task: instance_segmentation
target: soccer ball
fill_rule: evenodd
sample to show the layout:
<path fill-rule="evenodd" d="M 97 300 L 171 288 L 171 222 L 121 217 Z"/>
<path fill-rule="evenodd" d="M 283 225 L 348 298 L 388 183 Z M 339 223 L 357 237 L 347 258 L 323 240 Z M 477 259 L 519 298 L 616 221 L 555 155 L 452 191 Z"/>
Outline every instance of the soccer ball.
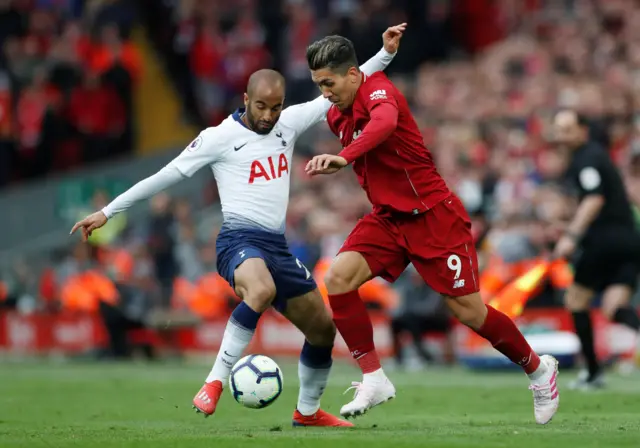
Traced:
<path fill-rule="evenodd" d="M 280 395 L 283 389 L 283 378 L 281 370 L 277 364 L 270 358 L 262 355 L 249 355 L 239 360 L 232 369 L 229 381 L 229 386 L 235 400 L 242 405 L 248 408 L 257 409 L 265 408 L 273 403 Z"/>

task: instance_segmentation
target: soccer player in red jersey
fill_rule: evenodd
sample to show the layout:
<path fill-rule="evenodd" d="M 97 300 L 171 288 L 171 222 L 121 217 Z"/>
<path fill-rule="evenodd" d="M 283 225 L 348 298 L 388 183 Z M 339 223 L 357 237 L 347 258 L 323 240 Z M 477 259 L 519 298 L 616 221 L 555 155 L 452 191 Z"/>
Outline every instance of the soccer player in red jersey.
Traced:
<path fill-rule="evenodd" d="M 329 127 L 340 139 L 343 149 L 338 155 L 320 155 L 313 158 L 305 168 L 310 175 L 331 174 L 351 164 L 374 209 L 359 221 L 344 243 L 328 272 L 325 280 L 336 325 L 363 372 L 363 380 L 353 384 L 356 390 L 354 400 L 342 407 L 341 414 L 346 417 L 361 415 L 371 408 L 395 397 L 395 389 L 383 371 L 374 346 L 372 324 L 357 291 L 362 284 L 377 276 L 393 282 L 411 262 L 429 286 L 441 294 L 452 313 L 463 323 L 488 340 L 498 351 L 523 368 L 530 380 L 534 398 L 535 421 L 540 424 L 547 424 L 557 411 L 559 400 L 556 379 L 558 371 L 557 362 L 551 355 L 537 356 L 510 318 L 484 303 L 479 294 L 477 257 L 472 236 L 470 219 L 460 200 L 452 193 L 438 173 L 404 97 L 382 72 L 367 76 L 360 72 L 353 44 L 342 36 L 329 36 L 310 45 L 307 50 L 307 60 L 314 81 L 333 104 L 327 116 Z"/>

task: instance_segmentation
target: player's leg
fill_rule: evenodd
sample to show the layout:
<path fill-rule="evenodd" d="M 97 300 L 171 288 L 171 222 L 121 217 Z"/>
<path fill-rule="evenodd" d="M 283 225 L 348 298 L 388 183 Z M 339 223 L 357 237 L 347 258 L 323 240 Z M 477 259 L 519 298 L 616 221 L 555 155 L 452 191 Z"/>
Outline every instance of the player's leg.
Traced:
<path fill-rule="evenodd" d="M 635 261 L 630 261 L 621 264 L 615 269 L 615 273 L 611 277 L 610 284 L 604 289 L 602 303 L 602 312 L 609 320 L 626 326 L 636 332 L 640 331 L 640 319 L 635 309 L 629 304 L 637 286 L 638 277 L 640 273 L 640 267 Z"/>
<path fill-rule="evenodd" d="M 640 334 L 640 319 L 637 312 L 630 303 L 636 287 L 637 283 L 639 269 L 636 263 L 631 262 L 622 264 L 616 271 L 616 275 L 612 277 L 612 284 L 608 286 L 604 289 L 601 308 L 604 315 L 611 321 L 625 326 L 630 329 L 635 333 L 636 343 Z M 623 361 L 620 367 L 633 369 L 634 363 Z"/>
<path fill-rule="evenodd" d="M 242 300 L 233 311 L 227 324 L 216 362 L 208 377 L 207 382 L 214 380 L 228 381 L 230 368 L 239 360 L 252 338 L 261 314 L 270 307 L 276 293 L 275 284 L 264 260 L 260 258 L 250 258 L 235 269 L 234 278 L 235 292 Z"/>
<path fill-rule="evenodd" d="M 368 215 L 359 222 L 349 236 L 328 271 L 325 280 L 334 321 L 354 358 L 358 363 L 363 373 L 363 382 L 352 383 L 356 391 L 355 398 L 341 409 L 341 415 L 348 417 L 364 414 L 368 409 L 395 397 L 395 389 L 383 371 L 374 345 L 372 324 L 365 305 L 358 293 L 358 287 L 375 276 L 381 276 L 393 282 L 405 269 L 407 262 L 404 251 L 397 242 L 398 233 L 389 222 L 373 215 Z"/>
<path fill-rule="evenodd" d="M 437 205 L 423 216 L 400 227 L 407 241 L 411 261 L 428 285 L 443 296 L 447 307 L 458 320 L 486 339 L 499 351 L 516 364 L 521 366 L 531 381 L 531 388 L 534 393 L 534 411 L 537 423 L 545 424 L 551 419 L 557 410 L 559 399 L 556 382 L 557 370 L 557 362 L 553 357 L 547 356 L 540 358 L 533 350 L 515 324 L 508 316 L 485 304 L 479 293 L 477 256 L 470 230 L 470 222 L 462 204 L 457 197 L 453 196 Z"/>
<path fill-rule="evenodd" d="M 329 302 L 333 312 L 333 318 L 336 325 L 347 345 L 351 354 L 357 362 L 364 374 L 368 374 L 382 368 L 373 341 L 373 327 L 365 304 L 359 296 L 358 288 L 373 277 L 371 270 L 363 255 L 354 251 L 347 251 L 339 254 L 332 263 L 325 277 L 325 283 L 329 297 Z"/>
<path fill-rule="evenodd" d="M 447 305 L 456 318 L 462 323 L 490 342 L 493 347 L 522 368 L 529 378 L 534 398 L 534 411 L 536 422 L 540 424 L 547 424 L 556 413 L 559 403 L 559 395 L 557 385 L 558 362 L 551 355 L 538 356 L 528 343 L 523 335 L 512 320 L 505 314 L 484 303 L 478 291 L 465 296 L 443 295 Z"/>
<path fill-rule="evenodd" d="M 581 352 L 586 366 L 586 370 L 581 371 L 576 380 L 570 383 L 570 388 L 579 389 L 589 389 L 603 387 L 602 369 L 596 355 L 595 348 L 593 325 L 590 313 L 591 304 L 597 292 L 603 290 L 612 274 L 611 265 L 605 261 L 604 254 L 597 246 L 589 245 L 580 249 L 579 256 L 573 261 L 574 271 L 574 282 L 566 290 L 564 300 L 565 308 L 571 313 L 576 334 L 581 344 Z"/>
<path fill-rule="evenodd" d="M 640 318 L 636 310 L 629 303 L 634 292 L 633 288 L 627 285 L 619 284 L 615 284 L 606 288 L 603 294 L 602 309 L 603 314 L 611 321 L 625 326 L 637 332 L 640 331 Z"/>
<path fill-rule="evenodd" d="M 580 373 L 575 381 L 571 382 L 569 387 L 575 389 L 582 389 L 602 386 L 601 367 L 596 355 L 595 348 L 593 325 L 590 313 L 591 302 L 595 296 L 595 291 L 591 288 L 578 283 L 574 281 L 574 283 L 568 287 L 565 293 L 564 302 L 565 308 L 571 313 L 574 324 L 574 328 L 581 345 L 581 352 L 586 366 L 586 370 Z"/>
<path fill-rule="evenodd" d="M 286 301 L 286 307 L 281 313 L 305 335 L 305 341 L 300 356 L 298 368 L 300 386 L 297 406 L 292 419 L 294 426 L 329 426 L 336 427 L 353 426 L 352 424 L 323 411 L 320 407 L 321 398 L 327 384 L 332 364 L 332 353 L 336 332 L 335 325 L 318 289 L 314 290 L 295 298 Z"/>
<path fill-rule="evenodd" d="M 238 257 L 225 265 L 229 267 L 230 274 L 221 273 L 231 284 L 242 301 L 234 310 L 226 326 L 220 348 L 213 366 L 205 381 L 204 385 L 194 399 L 193 403 L 196 410 L 208 416 L 214 413 L 223 389 L 227 383 L 232 367 L 240 358 L 253 337 L 260 315 L 271 305 L 276 293 L 275 283 L 265 262 L 261 257 L 258 249 L 246 248 L 238 252 Z"/>

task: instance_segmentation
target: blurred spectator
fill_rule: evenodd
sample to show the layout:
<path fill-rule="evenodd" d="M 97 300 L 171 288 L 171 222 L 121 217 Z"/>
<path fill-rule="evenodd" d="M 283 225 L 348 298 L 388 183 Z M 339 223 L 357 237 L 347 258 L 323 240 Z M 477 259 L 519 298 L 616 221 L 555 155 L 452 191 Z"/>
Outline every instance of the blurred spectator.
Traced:
<path fill-rule="evenodd" d="M 21 172 L 25 177 L 32 177 L 41 176 L 50 170 L 52 154 L 48 151 L 49 147 L 42 137 L 46 115 L 49 110 L 56 108 L 56 103 L 61 101 L 60 92 L 47 81 L 47 74 L 44 67 L 39 67 L 33 74 L 32 80 L 28 83 L 21 93 L 17 105 L 18 151 L 18 155 Z"/>
<path fill-rule="evenodd" d="M 92 54 L 90 62 L 90 68 L 100 74 L 104 74 L 116 66 L 120 66 L 126 70 L 134 84 L 140 80 L 142 68 L 140 55 L 136 47 L 130 42 L 123 40 L 121 29 L 116 23 L 110 23 L 103 26 L 101 29 L 98 43 Z"/>
<path fill-rule="evenodd" d="M 102 82 L 97 72 L 87 72 L 82 84 L 73 90 L 69 105 L 69 117 L 71 124 L 79 132 L 83 148 L 83 157 L 86 162 L 91 162 L 108 159 L 111 152 L 116 150 L 124 131 L 125 125 L 125 108 L 120 98 L 112 87 Z"/>
<path fill-rule="evenodd" d="M 12 267 L 4 276 L 0 276 L 0 309 L 4 308 L 15 309 L 26 314 L 36 311 L 38 307 L 38 299 L 35 279 L 33 273 L 24 259 L 15 263 Z"/>
<path fill-rule="evenodd" d="M 148 246 L 154 266 L 155 275 L 159 283 L 161 292 L 160 303 L 162 307 L 168 307 L 172 293 L 174 279 L 179 275 L 179 267 L 176 258 L 173 232 L 174 218 L 171 198 L 165 193 L 160 193 L 151 199 L 151 216 L 148 229 Z"/>
<path fill-rule="evenodd" d="M 427 286 L 411 264 L 392 286 L 400 294 L 400 304 L 393 312 L 391 318 L 391 330 L 395 360 L 398 367 L 405 367 L 405 350 L 402 343 L 402 338 L 406 333 L 410 336 L 413 348 L 421 361 L 426 364 L 434 361 L 434 356 L 424 347 L 423 338 L 428 332 L 445 334 L 447 340 L 445 358 L 447 362 L 452 362 L 454 357 L 452 351 L 451 318 L 440 295 Z"/>

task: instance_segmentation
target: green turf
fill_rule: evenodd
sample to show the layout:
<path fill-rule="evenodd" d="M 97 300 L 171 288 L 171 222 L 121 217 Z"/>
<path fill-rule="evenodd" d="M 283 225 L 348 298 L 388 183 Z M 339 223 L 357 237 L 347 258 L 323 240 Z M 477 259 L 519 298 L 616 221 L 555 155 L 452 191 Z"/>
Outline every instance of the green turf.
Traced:
<path fill-rule="evenodd" d="M 559 414 L 551 424 L 544 427 L 534 425 L 531 399 L 526 380 L 521 374 L 474 374 L 460 370 L 441 370 L 423 373 L 389 373 L 397 387 L 398 397 L 356 421 L 357 429 L 329 430 L 291 427 L 290 419 L 297 396 L 297 380 L 294 363 L 285 364 L 285 391 L 272 407 L 262 410 L 245 410 L 226 393 L 215 417 L 205 419 L 192 413 L 190 401 L 208 370 L 207 366 L 84 364 L 80 365 L 16 364 L 0 361 L 0 448 L 133 447 L 320 447 L 324 448 L 459 447 L 631 447 L 640 447 L 640 377 L 610 378 L 611 386 L 607 391 L 586 394 L 564 390 Z M 353 367 L 337 366 L 323 400 L 325 410 L 336 412 L 348 397 L 341 393 L 358 374 Z M 564 383 L 573 373 L 567 372 L 562 379 Z"/>

